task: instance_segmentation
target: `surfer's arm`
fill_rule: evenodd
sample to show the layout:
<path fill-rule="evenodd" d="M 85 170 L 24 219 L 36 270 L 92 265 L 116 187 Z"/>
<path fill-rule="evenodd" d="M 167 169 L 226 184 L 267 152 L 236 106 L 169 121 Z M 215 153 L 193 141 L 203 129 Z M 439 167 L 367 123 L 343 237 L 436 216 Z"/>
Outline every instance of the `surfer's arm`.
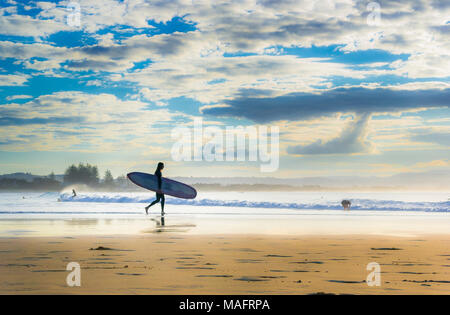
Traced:
<path fill-rule="evenodd" d="M 158 180 L 158 189 L 161 190 L 162 182 L 162 180 L 161 175 L 159 175 L 157 176 Z"/>

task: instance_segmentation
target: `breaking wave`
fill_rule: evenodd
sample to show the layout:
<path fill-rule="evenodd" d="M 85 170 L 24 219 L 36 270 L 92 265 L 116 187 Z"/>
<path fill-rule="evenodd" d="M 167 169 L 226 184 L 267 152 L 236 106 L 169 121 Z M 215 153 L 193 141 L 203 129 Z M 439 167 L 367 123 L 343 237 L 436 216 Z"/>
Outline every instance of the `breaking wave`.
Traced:
<path fill-rule="evenodd" d="M 306 203 L 292 202 L 251 201 L 243 200 L 194 199 L 196 200 L 189 200 L 166 197 L 166 204 L 181 205 L 219 207 L 234 207 L 255 208 L 309 210 L 333 210 L 342 209 L 340 201 L 334 200 L 323 200 Z M 352 205 L 350 210 L 358 210 L 401 211 L 413 211 L 436 212 L 450 212 L 450 201 L 430 202 L 411 202 L 392 200 L 360 199 L 351 199 Z M 59 196 L 59 201 L 67 202 L 104 203 L 149 203 L 154 200 L 153 196 L 149 198 L 146 196 L 132 196 L 124 194 L 81 194 L 74 198 L 69 194 L 64 193 Z"/>

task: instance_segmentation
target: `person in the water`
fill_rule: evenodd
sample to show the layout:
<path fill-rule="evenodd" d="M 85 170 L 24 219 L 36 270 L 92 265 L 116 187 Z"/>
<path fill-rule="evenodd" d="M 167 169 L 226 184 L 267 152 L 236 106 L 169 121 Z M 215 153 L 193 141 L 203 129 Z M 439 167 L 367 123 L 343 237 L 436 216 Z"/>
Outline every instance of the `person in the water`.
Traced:
<path fill-rule="evenodd" d="M 162 174 L 161 172 L 164 168 L 164 163 L 160 162 L 159 162 L 157 166 L 157 168 L 154 174 L 157 178 L 158 182 L 158 189 L 156 192 L 156 200 L 154 200 L 151 204 L 146 207 L 145 208 L 146 214 L 148 214 L 148 209 L 155 204 L 159 202 L 161 202 L 161 215 L 164 215 L 164 207 L 165 199 L 164 195 L 161 190 L 162 180 Z"/>
<path fill-rule="evenodd" d="M 350 210 L 351 205 L 351 201 L 349 200 L 342 200 L 341 205 L 343 206 L 344 210 Z"/>

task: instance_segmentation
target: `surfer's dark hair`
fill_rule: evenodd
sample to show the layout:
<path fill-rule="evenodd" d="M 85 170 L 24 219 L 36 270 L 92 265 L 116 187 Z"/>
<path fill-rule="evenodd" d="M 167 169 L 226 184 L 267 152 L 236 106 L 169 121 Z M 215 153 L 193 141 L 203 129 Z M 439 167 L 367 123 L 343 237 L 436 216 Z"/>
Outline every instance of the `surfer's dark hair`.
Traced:
<path fill-rule="evenodd" d="M 157 170 L 158 168 L 159 170 L 163 168 L 164 167 L 164 163 L 163 162 L 159 162 L 157 166 Z"/>

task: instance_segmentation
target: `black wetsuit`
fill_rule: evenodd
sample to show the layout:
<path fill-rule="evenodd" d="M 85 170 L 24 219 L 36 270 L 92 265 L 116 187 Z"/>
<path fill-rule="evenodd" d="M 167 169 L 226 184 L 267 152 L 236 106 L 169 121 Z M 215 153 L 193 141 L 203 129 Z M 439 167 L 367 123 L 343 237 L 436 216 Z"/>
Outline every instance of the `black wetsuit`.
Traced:
<path fill-rule="evenodd" d="M 164 194 L 156 192 L 156 200 L 153 201 L 147 208 L 148 208 L 159 202 L 161 202 L 161 209 L 164 214 L 164 207 L 165 199 Z M 162 175 L 160 170 L 158 169 L 157 169 L 154 174 L 157 178 L 158 182 L 158 190 L 161 190 L 162 184 Z"/>
<path fill-rule="evenodd" d="M 158 189 L 161 190 L 162 186 L 162 175 L 160 170 L 159 169 L 155 171 L 154 175 L 157 176 L 158 184 Z M 164 206 L 164 200 L 165 202 L 164 194 L 160 193 L 156 193 L 157 201 L 157 203 L 160 199 L 162 203 L 162 206 Z"/>

